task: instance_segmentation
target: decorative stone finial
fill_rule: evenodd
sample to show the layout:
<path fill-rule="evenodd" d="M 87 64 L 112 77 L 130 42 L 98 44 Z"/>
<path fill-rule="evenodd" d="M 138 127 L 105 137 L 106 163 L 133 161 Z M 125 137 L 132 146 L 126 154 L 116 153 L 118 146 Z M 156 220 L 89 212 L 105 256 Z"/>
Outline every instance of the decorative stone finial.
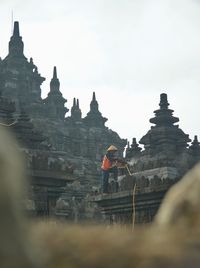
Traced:
<path fill-rule="evenodd" d="M 96 99 L 95 92 L 93 92 L 92 100 L 90 104 L 90 110 L 87 114 L 87 115 L 84 119 L 84 123 L 85 121 L 86 125 L 91 126 L 100 127 L 104 127 L 104 125 L 107 120 L 107 118 L 104 118 L 99 111 L 98 107 L 98 103 Z"/>
<path fill-rule="evenodd" d="M 24 57 L 23 52 L 24 45 L 22 39 L 22 38 L 19 33 L 19 22 L 17 21 L 14 22 L 14 26 L 13 35 L 11 37 L 9 44 L 9 55 L 14 56 L 20 56 Z"/>
<path fill-rule="evenodd" d="M 171 151 L 179 153 L 186 149 L 188 145 L 187 143 L 190 142 L 189 135 L 184 133 L 178 126 L 173 124 L 179 122 L 179 118 L 173 116 L 174 111 L 168 108 L 169 104 L 167 98 L 167 94 L 163 93 L 160 96 L 160 104 L 159 102 L 160 109 L 154 111 L 155 116 L 149 120 L 151 123 L 155 124 L 147 133 L 147 134 L 142 137 L 139 143 L 144 145 L 146 154 L 155 154 L 160 151 L 160 152 Z"/>
<path fill-rule="evenodd" d="M 57 71 L 56 66 L 54 66 L 53 73 L 53 79 L 57 79 Z"/>
<path fill-rule="evenodd" d="M 169 105 L 167 98 L 167 94 L 166 93 L 162 93 L 161 95 L 160 93 L 160 101 L 159 105 L 161 109 L 167 109 Z"/>
<path fill-rule="evenodd" d="M 198 138 L 196 134 L 194 137 L 194 139 L 191 144 L 190 148 L 194 149 L 199 148 L 200 150 L 200 141 L 199 143 Z"/>
<path fill-rule="evenodd" d="M 58 78 L 57 77 L 57 71 L 56 66 L 54 66 L 53 71 L 53 78 L 51 79 L 50 86 L 50 90 L 54 92 L 60 93 L 59 89 L 60 87 L 60 83 Z"/>
<path fill-rule="evenodd" d="M 77 99 L 77 107 L 79 110 L 79 99 Z"/>
<path fill-rule="evenodd" d="M 163 93 L 160 96 L 160 104 L 159 102 L 160 109 L 154 111 L 155 115 L 155 117 L 150 119 L 149 121 L 157 126 L 167 126 L 172 125 L 180 120 L 179 119 L 179 118 L 173 116 L 173 113 L 174 111 L 170 109 L 168 109 L 169 104 L 167 98 L 167 94 Z"/>
<path fill-rule="evenodd" d="M 93 94 L 92 101 L 96 101 L 95 91 L 94 93 L 93 91 Z"/>
<path fill-rule="evenodd" d="M 71 119 L 72 121 L 70 122 L 76 122 L 81 120 L 82 115 L 81 111 L 79 107 L 79 100 L 75 98 L 73 100 L 73 105 L 71 109 Z"/>
<path fill-rule="evenodd" d="M 73 107 L 76 107 L 76 98 L 73 98 Z"/>
<path fill-rule="evenodd" d="M 189 148 L 190 152 L 193 152 L 191 153 L 195 156 L 198 156 L 199 158 L 200 152 L 200 141 L 199 143 L 198 139 L 196 134 L 194 137 L 194 139 L 191 144 Z"/>
<path fill-rule="evenodd" d="M 14 24 L 13 36 L 18 37 L 20 36 L 19 31 L 19 22 L 17 21 L 15 21 Z"/>
<path fill-rule="evenodd" d="M 131 158 L 139 155 L 141 150 L 143 149 L 141 147 L 140 149 L 138 142 L 137 144 L 136 138 L 134 138 L 133 137 L 132 142 L 131 146 L 129 142 L 128 142 L 126 150 L 126 158 Z"/>
<path fill-rule="evenodd" d="M 99 112 L 98 109 L 98 101 L 97 103 L 95 92 L 93 92 L 92 100 L 90 104 L 90 109 L 91 111 L 97 113 L 95 112 Z"/>

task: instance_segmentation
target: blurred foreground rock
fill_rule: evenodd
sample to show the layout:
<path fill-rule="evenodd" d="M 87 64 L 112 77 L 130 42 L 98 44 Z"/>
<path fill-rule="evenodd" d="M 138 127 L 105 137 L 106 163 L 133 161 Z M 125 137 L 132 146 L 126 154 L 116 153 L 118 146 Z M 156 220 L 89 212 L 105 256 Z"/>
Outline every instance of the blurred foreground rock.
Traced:
<path fill-rule="evenodd" d="M 200 165 L 197 165 L 190 171 L 184 176 L 184 178 L 173 186 L 164 199 L 156 216 L 155 222 L 159 225 L 168 227 L 173 226 L 178 226 L 186 228 L 198 228 L 200 225 Z"/>
<path fill-rule="evenodd" d="M 0 211 L 1 215 L 0 228 L 0 235 L 1 239 L 0 248 L 0 267 L 5 268 L 45 267 L 52 268 L 79 268 L 99 268 L 112 267 L 119 268 L 124 267 L 151 268 L 163 268 L 167 267 L 186 268 L 193 268 L 200 267 L 200 236 L 199 223 L 200 183 L 200 166 L 196 167 L 191 171 L 178 183 L 169 191 L 159 211 L 154 223 L 150 226 L 141 227 L 132 231 L 119 226 L 115 227 L 107 226 L 70 226 L 55 222 L 39 222 L 28 223 L 25 218 L 22 212 L 22 202 L 25 198 L 23 190 L 26 186 L 24 178 L 22 162 L 13 140 L 3 129 L 0 129 L 0 135 L 1 139 L 0 148 Z"/>
<path fill-rule="evenodd" d="M 5 268 L 13 268 L 38 267 L 37 259 L 35 256 L 36 247 L 33 247 L 28 237 L 29 231 L 27 228 L 23 211 L 24 200 L 26 200 L 25 192 L 26 188 L 26 185 L 24 169 L 22 157 L 18 151 L 16 142 L 12 136 L 4 127 L 0 127 L 0 202 L 0 213 L 1 217 L 0 224 L 0 267 Z"/>

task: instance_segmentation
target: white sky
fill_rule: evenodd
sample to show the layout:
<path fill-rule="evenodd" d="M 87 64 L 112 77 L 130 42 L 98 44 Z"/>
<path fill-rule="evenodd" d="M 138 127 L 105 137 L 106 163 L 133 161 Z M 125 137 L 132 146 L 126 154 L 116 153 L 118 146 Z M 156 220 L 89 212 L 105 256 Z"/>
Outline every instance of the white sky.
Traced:
<path fill-rule="evenodd" d="M 123 138 L 131 140 L 133 136 L 139 140 L 150 128 L 149 118 L 153 117 L 153 111 L 158 108 L 160 93 L 167 93 L 171 109 L 175 110 L 174 115 L 180 119 L 179 126 L 192 138 L 196 134 L 200 137 L 200 122 L 199 118 L 200 110 L 200 1 L 196 0 L 59 0 L 55 1 L 47 0 L 0 0 L 0 55 L 3 59 L 8 53 L 8 44 L 11 34 L 12 9 L 14 16 L 14 20 L 18 20 L 20 24 L 20 33 L 23 39 L 25 56 L 28 58 L 33 57 L 34 63 L 38 66 L 38 70 L 46 79 L 42 86 L 42 96 L 45 97 L 49 90 L 49 85 L 53 70 L 53 66 L 57 66 L 57 71 L 63 95 L 68 101 L 66 107 L 71 108 L 73 97 L 79 98 L 83 116 L 89 111 L 89 104 L 91 100 L 93 91 L 95 91 L 99 105 L 99 109 L 103 116 L 108 118 L 107 126 L 118 133 Z"/>

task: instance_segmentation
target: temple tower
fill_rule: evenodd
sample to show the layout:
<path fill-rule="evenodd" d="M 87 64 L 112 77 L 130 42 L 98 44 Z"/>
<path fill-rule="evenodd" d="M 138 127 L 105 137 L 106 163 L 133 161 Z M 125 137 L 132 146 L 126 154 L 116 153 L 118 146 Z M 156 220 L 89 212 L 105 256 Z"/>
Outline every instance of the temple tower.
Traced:
<path fill-rule="evenodd" d="M 132 143 L 130 146 L 129 141 L 126 149 L 126 158 L 129 159 L 133 158 L 134 157 L 139 157 L 140 155 L 140 151 L 141 153 L 142 148 L 140 148 L 138 142 L 137 144 L 136 138 L 134 138 L 132 139 Z"/>
<path fill-rule="evenodd" d="M 54 67 L 53 72 L 53 78 L 51 79 L 50 86 L 50 93 L 49 91 L 47 98 L 43 100 L 45 104 L 47 117 L 51 118 L 52 119 L 64 120 L 65 115 L 68 110 L 64 105 L 67 101 L 67 100 L 63 98 L 62 94 L 60 91 L 60 83 L 58 78 L 57 77 L 57 71 L 56 67 Z"/>
<path fill-rule="evenodd" d="M 75 122 L 81 122 L 82 116 L 81 110 L 79 106 L 79 99 L 74 98 L 73 101 L 73 105 L 71 109 L 71 118 L 70 116 L 71 122 L 77 123 Z"/>
<path fill-rule="evenodd" d="M 189 150 L 192 154 L 194 156 L 199 156 L 200 159 L 200 142 L 199 142 L 196 134 L 194 137 L 194 139 L 191 144 L 189 148 Z"/>
<path fill-rule="evenodd" d="M 105 123 L 107 120 L 107 118 L 103 117 L 98 108 L 98 103 L 96 99 L 95 92 L 93 92 L 93 95 L 92 100 L 90 104 L 90 110 L 87 114 L 87 116 L 83 119 L 86 126 L 91 127 L 99 127 L 103 128 L 105 127 Z"/>
<path fill-rule="evenodd" d="M 8 97 L 15 101 L 17 110 L 18 111 L 19 102 L 26 104 L 30 107 L 31 104 L 36 101 L 41 101 L 41 89 L 40 87 L 45 78 L 41 77 L 38 72 L 37 68 L 34 64 L 32 58 L 28 61 L 24 54 L 24 44 L 20 35 L 19 27 L 19 23 L 15 20 L 14 25 L 13 35 L 11 37 L 9 44 L 9 48 L 8 55 L 3 60 L 1 64 L 1 73 L 3 77 L 4 82 L 2 87 L 3 95 Z"/>
<path fill-rule="evenodd" d="M 188 144 L 191 140 L 189 139 L 189 135 L 185 134 L 179 127 L 178 125 L 173 125 L 179 121 L 179 118 L 173 116 L 174 111 L 168 108 L 169 104 L 167 98 L 167 94 L 163 93 L 160 96 L 160 104 L 159 102 L 160 109 L 154 111 L 155 116 L 148 121 L 156 125 L 151 127 L 147 134 L 142 137 L 139 143 L 144 145 L 145 153 L 149 154 L 149 153 L 153 155 L 162 152 L 168 153 L 167 152 L 179 153 L 183 151 L 187 148 Z"/>

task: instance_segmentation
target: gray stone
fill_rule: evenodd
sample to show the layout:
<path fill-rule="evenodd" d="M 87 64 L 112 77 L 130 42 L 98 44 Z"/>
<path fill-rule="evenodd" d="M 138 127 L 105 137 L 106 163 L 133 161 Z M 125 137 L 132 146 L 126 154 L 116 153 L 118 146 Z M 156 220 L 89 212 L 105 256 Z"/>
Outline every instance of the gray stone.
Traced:
<path fill-rule="evenodd" d="M 171 226 L 176 225 L 185 226 L 188 228 L 197 228 L 200 223 L 200 165 L 198 165 L 187 173 L 182 180 L 181 180 L 171 188 L 165 197 L 158 212 L 156 216 L 155 223 L 161 226 Z"/>

